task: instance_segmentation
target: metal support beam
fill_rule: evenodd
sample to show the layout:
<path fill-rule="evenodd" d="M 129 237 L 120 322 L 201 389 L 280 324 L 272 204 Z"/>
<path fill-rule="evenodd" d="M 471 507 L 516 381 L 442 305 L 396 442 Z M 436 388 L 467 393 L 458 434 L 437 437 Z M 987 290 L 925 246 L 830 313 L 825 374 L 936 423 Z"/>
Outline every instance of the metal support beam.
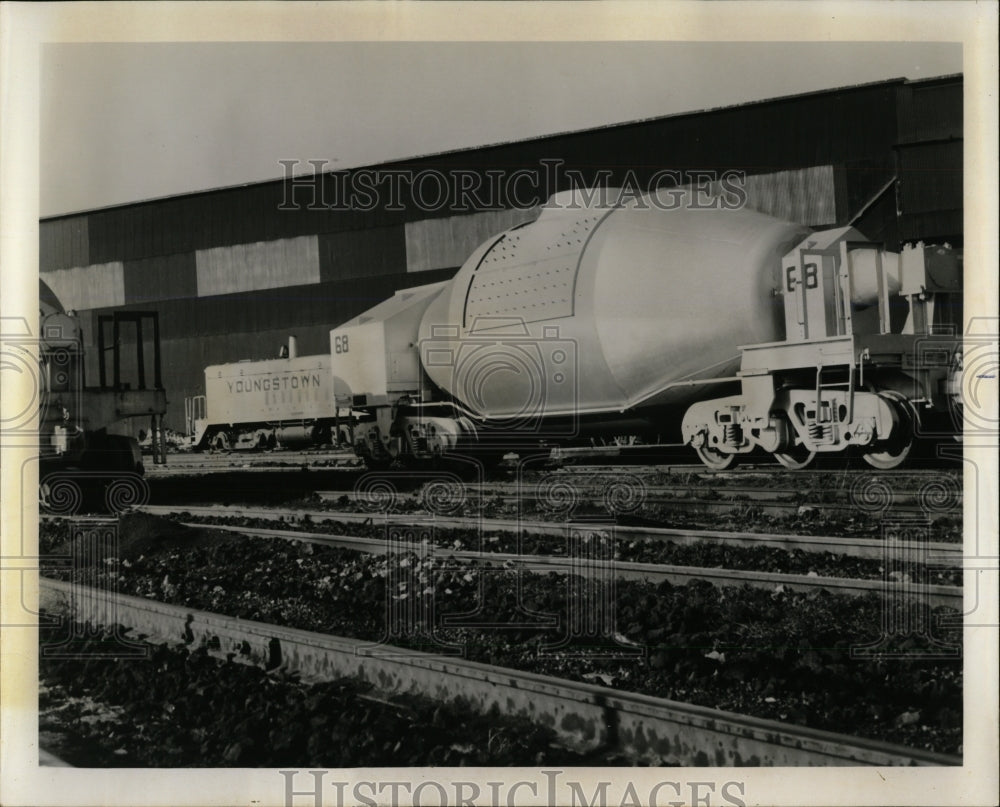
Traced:
<path fill-rule="evenodd" d="M 120 389 L 121 379 L 120 375 L 121 371 L 120 362 L 120 324 L 119 320 L 116 316 L 113 320 L 112 346 L 113 350 L 113 387 L 116 391 Z"/>
<path fill-rule="evenodd" d="M 136 336 L 137 382 L 137 388 L 143 391 L 146 387 L 145 380 L 145 364 L 142 319 L 142 315 L 135 318 Z"/>

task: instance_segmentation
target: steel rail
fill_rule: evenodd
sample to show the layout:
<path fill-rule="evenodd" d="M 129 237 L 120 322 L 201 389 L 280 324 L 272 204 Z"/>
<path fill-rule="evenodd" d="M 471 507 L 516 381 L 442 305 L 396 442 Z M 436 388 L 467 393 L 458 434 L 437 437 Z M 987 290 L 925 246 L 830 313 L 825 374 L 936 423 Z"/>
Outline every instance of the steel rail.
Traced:
<path fill-rule="evenodd" d="M 863 464 L 845 471 L 820 468 L 809 468 L 791 471 L 776 463 L 743 464 L 723 470 L 712 469 L 700 462 L 686 463 L 654 463 L 617 464 L 603 463 L 554 464 L 550 467 L 539 467 L 537 472 L 548 473 L 582 474 L 598 472 L 611 472 L 641 474 L 663 473 L 668 475 L 691 474 L 714 481 L 750 477 L 772 478 L 776 476 L 804 479 L 815 477 L 828 479 L 833 475 L 845 475 L 849 477 L 861 475 L 873 475 L 882 478 L 905 477 L 909 476 L 935 478 L 945 474 L 952 474 L 961 479 L 961 471 L 945 468 L 908 467 L 879 470 Z"/>
<path fill-rule="evenodd" d="M 858 579 L 705 567 L 671 565 L 619 560 L 607 560 L 487 551 L 457 550 L 416 541 L 394 539 L 391 543 L 384 539 L 310 532 L 188 522 L 181 522 L 184 526 L 219 530 L 257 537 L 299 541 L 375 554 L 390 552 L 409 551 L 477 563 L 494 563 L 535 573 L 579 574 L 582 564 L 598 569 L 597 574 L 623 580 L 635 580 L 683 585 L 694 580 L 703 580 L 717 587 L 746 586 L 771 590 L 811 591 L 824 590 L 836 594 L 855 597 L 876 594 L 894 597 L 916 598 L 932 607 L 943 606 L 961 610 L 963 603 L 963 590 L 959 587 L 896 581 Z M 580 530 L 595 530 L 593 526 L 579 525 Z"/>
<path fill-rule="evenodd" d="M 658 501 L 693 501 L 709 503 L 754 503 L 797 499 L 794 505 L 819 506 L 842 506 L 851 502 L 851 491 L 844 489 L 832 492 L 839 495 L 835 501 L 811 502 L 806 498 L 816 491 L 792 488 L 764 486 L 731 486 L 723 482 L 695 485 L 670 483 L 645 485 L 641 477 L 635 477 L 643 486 L 643 492 L 648 500 L 651 495 Z M 526 482 L 519 491 L 517 482 L 496 482 L 464 483 L 465 490 L 484 495 L 495 493 L 536 496 L 545 493 L 545 486 L 562 482 L 578 485 L 584 491 L 600 490 L 617 481 L 628 482 L 630 475 L 625 473 L 594 474 L 594 479 L 576 479 L 561 475 L 554 475 L 541 480 Z M 922 491 L 912 490 L 887 490 L 894 503 L 905 504 L 919 503 Z M 352 491 L 315 491 L 321 497 L 351 493 Z M 960 508 L 963 496 L 959 489 L 952 496 L 955 508 Z M 748 499 L 733 499 L 729 497 L 748 497 Z M 785 501 L 789 506 L 794 502 Z M 824 493 L 831 494 L 828 488 Z"/>
<path fill-rule="evenodd" d="M 225 473 L 279 473 L 283 471 L 310 472 L 324 471 L 357 472 L 361 470 L 358 466 L 344 463 L 336 464 L 320 464 L 292 461 L 285 463 L 243 463 L 195 465 L 191 464 L 181 464 L 162 466 L 150 466 L 145 469 L 145 475 L 151 479 L 174 476 L 195 476 Z"/>
<path fill-rule="evenodd" d="M 608 524 L 606 528 L 613 529 L 618 540 L 672 542 L 685 545 L 706 541 L 735 547 L 754 547 L 761 546 L 818 553 L 827 552 L 851 557 L 875 559 L 912 559 L 916 556 L 926 558 L 927 564 L 960 567 L 964 550 L 960 543 L 930 542 L 914 542 L 902 545 L 896 542 L 886 542 L 877 537 L 840 537 L 721 531 L 717 530 L 622 526 Z M 135 510 L 155 515 L 175 516 L 187 513 L 192 515 L 258 518 L 295 523 L 310 522 L 377 523 L 446 528 L 480 529 L 485 534 L 495 532 L 566 536 L 573 524 L 565 522 L 519 520 L 409 513 L 367 513 L 315 510 L 275 509 L 225 505 L 187 506 L 143 505 Z"/>
<path fill-rule="evenodd" d="M 209 647 L 215 654 L 294 671 L 311 681 L 350 677 L 370 682 L 381 694 L 416 693 L 441 701 L 460 700 L 469 708 L 486 714 L 493 708 L 552 726 L 566 745 L 583 750 L 605 748 L 651 764 L 697 766 L 805 766 L 828 765 L 927 766 L 962 765 L 960 757 L 804 727 L 609 688 L 403 648 L 276 626 L 42 578 L 39 582 L 39 601 L 43 610 L 96 624 L 120 625 L 146 637 Z"/>
<path fill-rule="evenodd" d="M 167 464 L 147 466 L 146 475 L 153 478 L 220 472 L 273 472 L 310 470 L 341 471 L 361 469 L 360 460 L 352 454 L 338 453 L 316 452 L 281 452 L 245 455 L 235 454 L 220 455 L 179 453 L 171 454 Z"/>
<path fill-rule="evenodd" d="M 245 467 L 233 466 L 199 467 L 189 466 L 185 467 L 167 466 L 146 469 L 145 476 L 148 480 L 201 477 L 233 473 L 248 474 L 261 474 L 302 473 L 303 467 L 299 465 L 284 465 L 280 466 L 259 466 Z M 316 466 L 306 469 L 312 471 L 345 471 L 354 469 L 343 467 L 325 467 Z"/>
<path fill-rule="evenodd" d="M 347 466 L 365 470 L 362 461 L 352 452 L 317 450 L 268 451 L 262 452 L 251 450 L 226 453 L 179 451 L 170 452 L 167 465 L 152 465 L 146 470 L 159 474 L 173 467 L 198 469 L 222 467 L 231 467 L 237 470 L 249 470 L 258 467 L 268 468 L 267 463 L 282 464 L 294 463 L 300 466 L 315 462 L 337 462 L 339 467 Z M 712 469 L 699 462 L 687 463 L 637 463 L 627 464 L 587 463 L 559 465 L 549 468 L 532 468 L 529 473 L 558 473 L 572 475 L 595 473 L 665 474 L 669 475 L 694 474 L 700 477 L 717 481 L 742 477 L 773 477 L 777 475 L 787 475 L 802 479 L 818 476 L 828 480 L 832 471 L 819 469 L 788 470 L 777 464 L 746 464 L 722 471 Z M 852 475 L 871 474 L 881 478 L 904 477 L 934 477 L 955 472 L 944 469 L 912 468 L 877 470 L 865 466 L 848 472 Z"/>
<path fill-rule="evenodd" d="M 646 494 L 645 503 L 690 512 L 709 514 L 725 514 L 741 508 L 752 508 L 756 515 L 785 516 L 797 513 L 802 507 L 821 513 L 842 513 L 848 502 L 773 501 L 765 499 L 749 500 L 718 498 L 712 499 L 689 497 L 658 496 L 654 490 Z M 497 499 L 506 503 L 514 502 L 537 501 L 543 497 L 536 491 L 493 493 L 488 490 L 480 492 L 473 488 L 473 493 L 478 493 L 480 498 Z M 875 511 L 874 516 L 889 513 L 894 515 L 918 517 L 930 512 L 919 506 L 913 505 L 890 504 L 886 508 Z M 352 499 L 351 493 L 347 491 L 315 491 L 321 500 L 334 501 L 345 495 Z M 600 499 L 592 499 L 581 496 L 581 500 L 569 509 L 573 510 L 583 505 L 602 504 Z M 961 507 L 959 503 L 949 510 L 961 517 Z M 937 516 L 949 511 L 934 511 Z"/>

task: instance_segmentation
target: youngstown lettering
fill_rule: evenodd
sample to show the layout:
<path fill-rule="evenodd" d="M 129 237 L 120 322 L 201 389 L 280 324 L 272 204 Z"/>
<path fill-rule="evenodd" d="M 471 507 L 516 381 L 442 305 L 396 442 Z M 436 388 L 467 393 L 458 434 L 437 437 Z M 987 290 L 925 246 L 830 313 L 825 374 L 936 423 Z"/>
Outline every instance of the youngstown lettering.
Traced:
<path fill-rule="evenodd" d="M 258 391 L 266 392 L 315 387 L 321 386 L 320 376 L 316 374 L 302 374 L 289 376 L 275 376 L 270 378 L 240 379 L 234 382 L 227 382 L 230 394 L 248 393 Z"/>

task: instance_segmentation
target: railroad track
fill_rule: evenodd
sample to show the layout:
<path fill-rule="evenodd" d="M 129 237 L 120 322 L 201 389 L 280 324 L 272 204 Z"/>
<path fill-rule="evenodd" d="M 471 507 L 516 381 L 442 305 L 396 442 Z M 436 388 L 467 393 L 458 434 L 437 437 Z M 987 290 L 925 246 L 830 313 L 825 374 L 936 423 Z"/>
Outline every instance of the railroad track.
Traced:
<path fill-rule="evenodd" d="M 939 478 L 944 474 L 952 474 L 960 479 L 960 473 L 946 469 L 908 468 L 876 471 L 865 465 L 844 471 L 807 469 L 790 472 L 778 465 L 769 463 L 745 464 L 723 471 L 714 470 L 699 462 L 689 463 L 647 463 L 629 464 L 570 464 L 555 466 L 529 465 L 528 474 L 558 473 L 569 476 L 592 474 L 631 474 L 640 476 L 654 474 L 675 476 L 686 475 L 717 481 L 785 476 L 797 479 L 821 479 L 825 481 L 838 474 L 846 478 L 867 474 L 889 479 L 911 477 L 932 479 Z M 169 454 L 166 465 L 147 464 L 147 473 L 154 476 L 167 474 L 181 469 L 194 471 L 237 470 L 241 471 L 261 469 L 273 471 L 288 465 L 326 468 L 345 467 L 365 470 L 363 463 L 352 451 L 250 451 L 225 453 L 176 451 Z"/>
<path fill-rule="evenodd" d="M 148 480 L 169 479 L 198 478 L 226 474 L 257 474 L 262 475 L 285 474 L 309 472 L 323 472 L 358 473 L 358 467 L 350 465 L 337 466 L 321 465 L 248 465 L 241 466 L 235 465 L 203 468 L 192 466 L 160 466 L 157 470 L 147 469 L 145 475 Z"/>
<path fill-rule="evenodd" d="M 602 525 L 613 528 L 616 539 L 623 541 L 669 541 L 679 544 L 690 544 L 705 541 L 736 547 L 770 547 L 811 552 L 829 552 L 850 557 L 877 559 L 892 558 L 912 558 L 914 550 L 931 564 L 960 567 L 963 549 L 960 543 L 924 542 L 910 544 L 905 548 L 870 537 L 836 537 L 688 529 Z M 276 520 L 294 524 L 313 522 L 376 523 L 414 527 L 482 529 L 483 533 L 522 533 L 553 536 L 566 536 L 573 523 L 516 519 L 502 519 L 407 513 L 364 513 L 321 510 L 298 510 L 219 505 L 203 506 L 184 506 L 143 505 L 136 510 L 154 515 L 177 516 L 185 513 L 202 516 L 228 516 Z"/>
<path fill-rule="evenodd" d="M 897 516 L 918 517 L 929 513 L 961 515 L 961 501 L 948 502 L 946 508 L 897 503 L 896 494 L 891 494 L 890 500 L 864 510 L 846 499 L 832 502 L 815 502 L 803 497 L 801 492 L 747 488 L 719 490 L 715 498 L 705 497 L 703 492 L 713 490 L 702 488 L 642 488 L 627 484 L 622 489 L 626 495 L 634 497 L 623 506 L 616 501 L 615 487 L 609 486 L 604 489 L 570 488 L 548 493 L 533 487 L 520 491 L 507 491 L 487 485 L 467 485 L 465 489 L 476 498 L 512 503 L 533 502 L 537 507 L 571 512 L 589 505 L 601 506 L 607 509 L 637 510 L 644 505 L 657 505 L 694 514 L 725 514 L 749 508 L 758 516 L 784 517 L 796 515 L 804 508 L 817 513 L 841 513 L 847 508 L 878 514 L 889 512 Z M 354 501 L 363 501 L 365 495 L 347 491 L 315 491 L 321 500 L 336 501 L 345 496 Z M 919 500 L 919 492 L 905 492 L 911 501 Z M 780 501 L 782 497 L 794 497 L 795 501 Z M 576 498 L 567 501 L 567 492 Z"/>
<path fill-rule="evenodd" d="M 102 625 L 118 624 L 156 640 L 204 645 L 220 656 L 230 655 L 251 663 L 275 663 L 308 679 L 361 678 L 388 695 L 406 691 L 445 701 L 460 699 L 470 708 L 485 713 L 494 708 L 553 726 L 567 746 L 587 750 L 603 746 L 649 764 L 716 766 L 917 765 L 961 765 L 961 758 L 882 742 L 832 733 L 604 687 L 406 649 L 260 623 L 42 578 L 38 589 L 41 609 Z"/>
<path fill-rule="evenodd" d="M 664 484 L 648 483 L 638 475 L 626 473 L 595 473 L 591 475 L 555 474 L 536 481 L 530 480 L 519 486 L 516 482 L 464 483 L 465 490 L 482 495 L 527 495 L 535 498 L 546 495 L 555 486 L 565 482 L 579 485 L 580 492 L 592 493 L 609 484 L 634 482 L 647 498 L 654 497 L 656 501 L 693 499 L 710 502 L 722 499 L 736 501 L 752 500 L 756 502 L 786 501 L 798 504 L 810 503 L 807 497 L 821 493 L 834 501 L 815 502 L 819 505 L 846 505 L 861 494 L 852 495 L 850 488 L 831 488 L 828 477 L 817 478 L 815 487 L 786 487 L 733 485 L 713 479 L 709 484 Z M 936 496 L 943 501 L 934 502 L 942 508 L 953 509 L 961 506 L 963 495 L 958 480 L 946 483 L 935 477 L 926 481 L 928 486 L 917 489 L 892 490 L 887 486 L 880 490 L 896 504 L 916 504 Z M 349 491 L 328 491 L 341 494 Z M 579 482 L 572 477 L 582 477 Z M 322 496 L 326 491 L 318 492 Z"/>
<path fill-rule="evenodd" d="M 961 611 L 964 593 L 960 587 L 909 582 L 905 580 L 889 581 L 768 572 L 710 567 L 684 566 L 617 560 L 455 549 L 424 542 L 420 528 L 411 523 L 403 525 L 391 543 L 382 538 L 309 532 L 304 530 L 290 530 L 182 521 L 185 526 L 218 530 L 256 537 L 298 541 L 368 553 L 407 552 L 452 558 L 478 564 L 493 563 L 534 573 L 579 574 L 584 563 L 603 579 L 636 580 L 684 585 L 693 580 L 703 580 L 717 587 L 746 586 L 771 590 L 807 591 L 822 590 L 846 596 L 860 597 L 872 594 L 919 599 L 931 607 L 943 606 Z M 601 527 L 568 524 L 568 529 L 577 531 L 581 538 L 592 535 Z"/>
<path fill-rule="evenodd" d="M 166 465 L 147 464 L 146 475 L 152 478 L 195 475 L 226 472 L 264 472 L 277 473 L 291 471 L 300 471 L 304 468 L 323 470 L 357 470 L 363 467 L 360 460 L 351 452 L 324 452 L 280 451 L 279 452 L 219 454 L 182 452 L 169 454 Z"/>
<path fill-rule="evenodd" d="M 725 470 L 712 469 L 700 462 L 659 462 L 655 460 L 642 462 L 565 462 L 533 463 L 539 472 L 578 473 L 608 472 L 676 475 L 691 474 L 710 479 L 750 478 L 784 476 L 797 479 L 801 478 L 841 476 L 848 477 L 867 474 L 882 477 L 924 477 L 931 478 L 946 474 L 961 476 L 961 470 L 954 467 L 941 467 L 941 463 L 917 466 L 911 465 L 893 469 L 875 469 L 860 460 L 846 467 L 841 463 L 834 467 L 814 467 L 793 471 L 786 469 L 776 462 L 741 463 Z"/>

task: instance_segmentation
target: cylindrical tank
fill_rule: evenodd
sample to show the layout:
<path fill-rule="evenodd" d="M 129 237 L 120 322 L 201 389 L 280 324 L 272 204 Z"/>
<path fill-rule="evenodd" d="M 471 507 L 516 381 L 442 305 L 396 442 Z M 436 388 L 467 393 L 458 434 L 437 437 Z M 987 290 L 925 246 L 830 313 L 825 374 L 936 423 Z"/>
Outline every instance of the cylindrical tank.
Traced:
<path fill-rule="evenodd" d="M 677 405 L 718 393 L 717 386 L 688 383 L 732 375 L 739 366 L 739 345 L 774 341 L 784 337 L 780 274 L 781 258 L 810 232 L 808 228 L 745 209 L 705 208 L 705 200 L 684 196 L 665 201 L 648 195 L 615 205 L 616 193 L 587 201 L 568 192 L 553 196 L 536 221 L 514 228 L 480 246 L 426 311 L 419 330 L 422 364 L 434 383 L 483 417 L 530 420 L 542 415 L 578 415 L 625 410 L 638 406 Z"/>
<path fill-rule="evenodd" d="M 899 293 L 901 286 L 899 254 L 881 251 L 874 248 L 868 249 L 854 249 L 849 252 L 851 268 L 852 294 L 851 302 L 858 307 L 877 304 L 879 286 L 877 264 L 880 259 L 885 276 L 886 290 L 888 294 L 895 295 Z"/>

